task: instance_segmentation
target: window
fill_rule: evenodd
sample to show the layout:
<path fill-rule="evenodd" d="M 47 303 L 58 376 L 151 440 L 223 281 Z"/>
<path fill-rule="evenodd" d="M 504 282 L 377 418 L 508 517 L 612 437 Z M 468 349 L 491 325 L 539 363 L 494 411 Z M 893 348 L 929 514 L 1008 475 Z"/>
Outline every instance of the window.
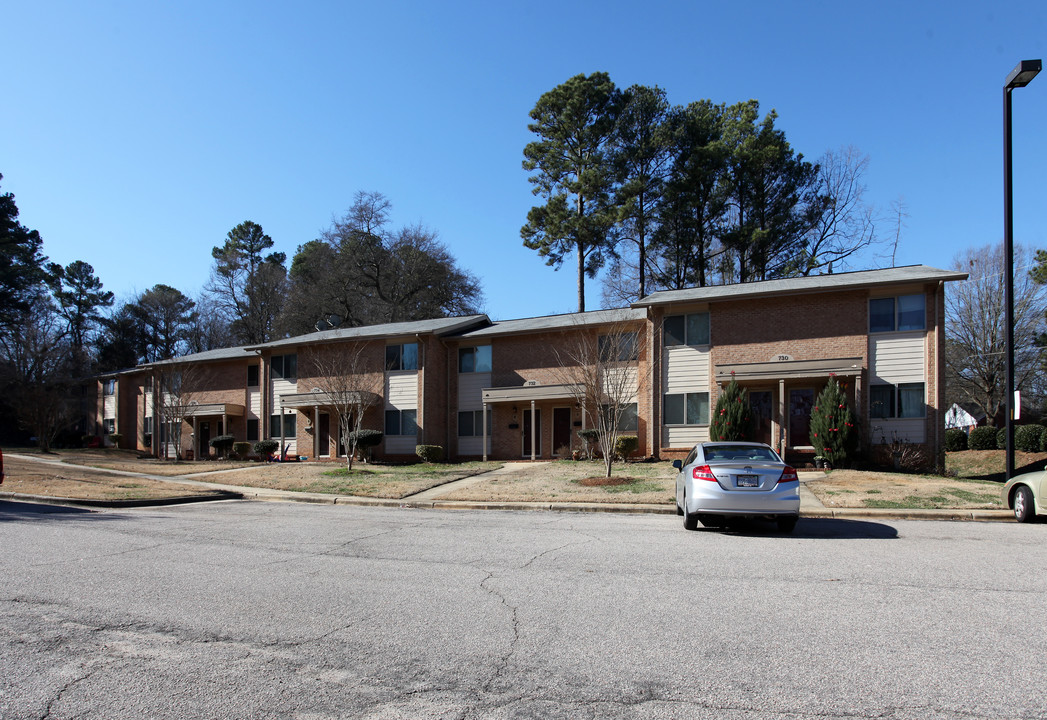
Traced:
<path fill-rule="evenodd" d="M 621 405 L 621 414 L 618 425 L 617 430 L 627 432 L 638 432 L 638 424 L 637 403 L 630 403 Z M 611 409 L 611 405 L 603 405 L 602 409 L 609 422 Z"/>
<path fill-rule="evenodd" d="M 458 413 L 458 437 L 482 437 L 484 433 L 482 432 L 483 426 L 483 410 L 477 410 L 475 411 L 463 411 Z M 489 438 L 492 434 L 492 424 L 493 412 L 487 412 L 487 430 L 486 434 Z"/>
<path fill-rule="evenodd" d="M 107 396 L 111 396 L 115 394 L 115 379 L 108 379 L 103 381 L 103 395 Z"/>
<path fill-rule="evenodd" d="M 390 371 L 407 370 L 418 370 L 418 343 L 406 343 L 401 345 L 388 345 L 386 348 L 386 370 Z"/>
<path fill-rule="evenodd" d="M 693 346 L 710 345 L 710 317 L 708 312 L 665 317 L 663 321 L 664 339 L 664 345 L 669 346 L 686 345 Z"/>
<path fill-rule="evenodd" d="M 143 421 L 143 433 L 146 435 L 151 435 L 153 432 L 153 423 L 154 421 L 153 416 L 146 416 Z"/>
<path fill-rule="evenodd" d="M 247 441 L 252 442 L 259 440 L 259 420 L 256 418 L 247 418 Z"/>
<path fill-rule="evenodd" d="M 924 330 L 926 326 L 925 311 L 926 297 L 922 294 L 901 296 L 895 298 L 874 298 L 869 301 L 869 333 L 901 331 L 909 331 Z"/>
<path fill-rule="evenodd" d="M 154 385 L 154 379 L 152 375 L 145 377 L 144 386 L 144 390 L 147 392 L 152 392 Z"/>
<path fill-rule="evenodd" d="M 623 333 L 613 336 L 600 336 L 598 340 L 598 353 L 602 362 L 630 362 L 638 359 L 638 333 L 631 333 Z"/>
<path fill-rule="evenodd" d="M 281 434 L 281 415 L 277 414 L 270 417 L 270 438 L 295 438 L 297 434 L 297 413 L 291 413 L 289 414 L 283 414 L 283 431 Z"/>
<path fill-rule="evenodd" d="M 281 356 L 273 356 L 271 359 L 273 378 L 286 379 L 297 379 L 297 354 L 290 354 Z"/>
<path fill-rule="evenodd" d="M 870 385 L 870 418 L 925 418 L 925 384 L 921 383 L 903 383 L 896 386 L 888 384 Z"/>
<path fill-rule="evenodd" d="M 387 409 L 385 415 L 385 436 L 413 436 L 417 435 L 417 410 L 407 410 Z"/>
<path fill-rule="evenodd" d="M 113 434 L 115 431 L 115 418 L 104 418 L 103 421 L 103 432 L 106 434 Z"/>
<path fill-rule="evenodd" d="M 259 387 L 259 365 L 249 365 L 247 368 L 247 387 Z"/>
<path fill-rule="evenodd" d="M 459 348 L 459 373 L 485 372 L 492 372 L 492 351 L 491 346 L 481 346 L 473 348 Z"/>
<path fill-rule="evenodd" d="M 695 393 L 665 394 L 664 399 L 664 411 L 663 424 L 668 425 L 707 425 L 709 421 L 709 393 L 705 392 Z"/>

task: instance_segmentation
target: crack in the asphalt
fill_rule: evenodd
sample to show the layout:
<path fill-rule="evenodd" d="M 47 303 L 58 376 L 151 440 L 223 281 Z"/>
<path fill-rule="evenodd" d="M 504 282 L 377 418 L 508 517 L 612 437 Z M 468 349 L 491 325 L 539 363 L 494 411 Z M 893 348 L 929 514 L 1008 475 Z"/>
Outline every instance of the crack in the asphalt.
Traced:
<path fill-rule="evenodd" d="M 494 671 L 481 686 L 481 693 L 487 693 L 495 682 L 503 676 L 514 653 L 519 639 L 518 608 L 509 604 L 504 594 L 493 588 L 489 587 L 487 583 L 494 578 L 494 573 L 488 571 L 486 577 L 479 583 L 480 587 L 490 594 L 498 597 L 503 606 L 509 610 L 512 634 L 508 648 L 496 665 Z"/>

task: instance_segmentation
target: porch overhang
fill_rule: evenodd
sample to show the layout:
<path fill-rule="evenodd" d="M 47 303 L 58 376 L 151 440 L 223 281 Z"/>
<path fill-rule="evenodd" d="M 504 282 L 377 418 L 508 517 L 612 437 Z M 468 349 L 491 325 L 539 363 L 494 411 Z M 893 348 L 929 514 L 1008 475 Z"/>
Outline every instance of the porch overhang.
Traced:
<path fill-rule="evenodd" d="M 289 394 L 279 396 L 279 402 L 284 409 L 292 409 L 318 407 L 346 407 L 352 405 L 372 405 L 381 400 L 381 396 L 373 392 L 358 390 L 352 390 L 337 392 L 314 390 L 313 392 Z"/>
<path fill-rule="evenodd" d="M 801 379 L 825 377 L 830 375 L 843 376 L 857 376 L 861 374 L 864 360 L 860 357 L 811 360 L 791 360 L 723 365 L 715 365 L 715 378 L 717 382 L 728 382 L 733 378 L 739 381 L 774 381 L 786 379 Z"/>
<path fill-rule="evenodd" d="M 531 385 L 489 388 L 482 389 L 482 400 L 484 404 L 509 403 L 528 403 L 534 401 L 570 399 L 574 400 L 584 393 L 581 385 L 563 385 Z"/>
<path fill-rule="evenodd" d="M 194 418 L 214 416 L 243 416 L 246 408 L 242 405 L 226 403 L 190 403 L 176 409 L 175 417 L 186 418 Z"/>

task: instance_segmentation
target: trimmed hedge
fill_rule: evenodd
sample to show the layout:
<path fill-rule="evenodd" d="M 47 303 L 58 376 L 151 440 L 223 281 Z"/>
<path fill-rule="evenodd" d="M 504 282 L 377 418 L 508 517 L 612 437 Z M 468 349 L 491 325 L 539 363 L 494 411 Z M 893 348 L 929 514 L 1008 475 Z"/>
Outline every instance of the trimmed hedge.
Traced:
<path fill-rule="evenodd" d="M 276 452 L 279 448 L 279 441 L 270 439 L 256 441 L 253 446 L 254 451 L 260 455 L 263 460 L 268 460 L 269 455 Z"/>
<path fill-rule="evenodd" d="M 968 449 L 968 437 L 966 432 L 958 428 L 946 429 L 945 436 L 945 449 L 950 452 L 965 451 Z"/>
<path fill-rule="evenodd" d="M 123 436 L 121 433 L 112 433 L 108 435 L 109 440 L 114 444 L 112 445 L 118 446 L 122 442 Z"/>
<path fill-rule="evenodd" d="M 971 432 L 969 439 L 969 448 L 973 450 L 992 450 L 997 449 L 997 429 L 992 427 L 976 427 Z"/>
<path fill-rule="evenodd" d="M 245 459 L 250 453 L 252 449 L 252 444 L 249 442 L 234 442 L 232 446 L 232 452 L 240 459 Z"/>
<path fill-rule="evenodd" d="M 1039 452 L 1044 434 L 1044 427 L 1040 425 L 1022 425 L 1015 428 L 1015 436 L 1014 443 L 1017 450 L 1030 453 Z"/>
<path fill-rule="evenodd" d="M 235 440 L 234 435 L 218 435 L 209 441 L 210 447 L 215 449 L 217 454 L 220 456 L 227 456 L 231 450 Z"/>
<path fill-rule="evenodd" d="M 424 462 L 428 463 L 441 462 L 444 458 L 444 450 L 442 446 L 434 445 L 416 445 L 415 452 L 418 457 Z"/>
<path fill-rule="evenodd" d="M 996 438 L 996 449 L 1006 449 L 1006 428 L 1001 428 L 997 431 Z"/>
<path fill-rule="evenodd" d="M 349 432 L 346 438 L 346 445 L 351 447 L 354 440 L 358 449 L 366 449 L 376 446 L 382 442 L 384 435 L 382 431 L 366 429 L 360 429 L 362 430 Z"/>
<path fill-rule="evenodd" d="M 638 437 L 634 435 L 622 435 L 617 437 L 614 449 L 614 454 L 619 457 L 624 461 L 638 449 L 639 443 Z"/>

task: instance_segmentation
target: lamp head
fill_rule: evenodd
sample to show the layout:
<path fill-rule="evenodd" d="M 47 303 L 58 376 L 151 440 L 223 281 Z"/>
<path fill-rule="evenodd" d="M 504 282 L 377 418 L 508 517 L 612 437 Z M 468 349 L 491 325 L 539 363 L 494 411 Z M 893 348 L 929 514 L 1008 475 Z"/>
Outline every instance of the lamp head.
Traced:
<path fill-rule="evenodd" d="M 1005 83 L 1005 89 L 1011 89 L 1025 86 L 1042 70 L 1042 63 L 1040 59 L 1033 60 L 1023 60 L 1015 67 L 1007 77 Z"/>

